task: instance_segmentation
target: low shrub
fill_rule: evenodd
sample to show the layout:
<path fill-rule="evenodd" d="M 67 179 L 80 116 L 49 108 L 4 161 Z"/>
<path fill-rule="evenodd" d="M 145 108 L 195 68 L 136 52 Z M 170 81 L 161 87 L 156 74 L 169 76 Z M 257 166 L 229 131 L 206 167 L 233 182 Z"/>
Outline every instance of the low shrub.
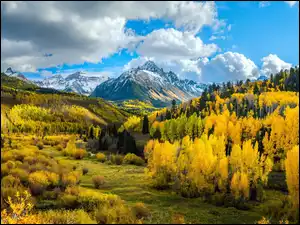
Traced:
<path fill-rule="evenodd" d="M 265 194 L 266 196 L 265 191 L 265 189 L 264 191 L 263 186 L 262 184 L 258 184 L 256 188 L 256 200 L 260 202 L 263 202 L 265 199 Z"/>
<path fill-rule="evenodd" d="M 14 156 L 12 151 L 2 151 L 1 149 L 1 162 L 8 162 L 6 161 L 13 160 L 14 158 Z"/>
<path fill-rule="evenodd" d="M 58 197 L 58 193 L 54 191 L 44 191 L 43 194 L 43 198 L 49 200 L 56 200 Z"/>
<path fill-rule="evenodd" d="M 225 195 L 222 193 L 216 192 L 218 193 L 215 193 L 212 197 L 212 203 L 217 206 L 221 206 L 225 204 L 224 203 Z"/>
<path fill-rule="evenodd" d="M 143 159 L 141 157 L 137 156 L 136 155 L 132 153 L 127 153 L 123 160 L 124 165 L 125 164 L 131 164 L 139 166 L 143 165 L 145 163 Z"/>
<path fill-rule="evenodd" d="M 200 196 L 200 194 L 196 185 L 190 181 L 186 180 L 185 182 L 181 182 L 180 180 L 178 181 L 179 185 L 179 191 L 178 191 L 181 195 L 182 196 L 186 198 L 195 198 Z M 160 186 L 164 187 L 168 182 L 168 177 L 166 177 L 164 181 L 162 177 L 161 180 L 162 178 L 161 184 Z M 163 176 L 162 174 L 161 176 Z M 164 176 L 166 176 L 165 174 Z"/>
<path fill-rule="evenodd" d="M 10 175 L 3 177 L 1 181 L 1 187 L 12 188 L 16 187 L 21 185 L 21 183 L 20 179 L 11 175 Z"/>
<path fill-rule="evenodd" d="M 106 157 L 105 154 L 101 153 L 97 153 L 96 156 L 97 160 L 103 163 L 104 162 L 106 161 Z"/>
<path fill-rule="evenodd" d="M 269 200 L 262 205 L 262 210 L 263 214 L 276 220 L 288 219 L 289 220 L 297 223 L 299 220 L 299 209 L 296 209 L 292 207 L 290 196 L 285 196 L 278 199 Z"/>
<path fill-rule="evenodd" d="M 65 193 L 68 194 L 75 196 L 78 196 L 80 192 L 80 190 L 78 186 L 69 186 L 65 189 Z"/>
<path fill-rule="evenodd" d="M 40 150 L 44 148 L 44 146 L 42 142 L 38 142 L 36 145 L 38 148 Z"/>
<path fill-rule="evenodd" d="M 77 196 L 76 196 L 69 194 L 64 194 L 64 195 L 60 197 L 60 203 L 61 207 L 63 207 L 69 209 L 74 209 L 78 207 L 79 205 L 78 201 L 77 200 Z"/>
<path fill-rule="evenodd" d="M 62 151 L 63 149 L 63 148 L 62 144 L 58 144 L 56 147 L 57 152 L 58 151 Z"/>
<path fill-rule="evenodd" d="M 39 214 L 45 223 L 52 224 L 96 224 L 96 221 L 92 220 L 88 214 L 84 210 L 80 209 L 72 211 L 66 210 L 49 210 L 42 212 Z"/>
<path fill-rule="evenodd" d="M 19 178 L 21 182 L 26 183 L 28 182 L 29 173 L 27 171 L 20 168 L 15 168 L 11 170 L 10 173 L 13 176 Z"/>
<path fill-rule="evenodd" d="M 10 170 L 7 166 L 7 164 L 6 163 L 2 163 L 1 166 L 1 178 L 8 175 L 8 174 Z"/>
<path fill-rule="evenodd" d="M 116 154 L 118 155 L 112 155 L 110 156 L 110 160 L 113 164 L 120 165 L 122 164 L 123 160 L 124 157 L 122 155 Z"/>
<path fill-rule="evenodd" d="M 82 149 L 77 149 L 73 152 L 72 156 L 76 159 L 82 159 L 86 154 L 86 150 Z"/>
<path fill-rule="evenodd" d="M 224 206 L 227 207 L 234 207 L 235 204 L 235 200 L 234 196 L 233 196 L 230 194 L 225 194 L 224 201 Z"/>
<path fill-rule="evenodd" d="M 167 174 L 163 172 L 157 174 L 154 180 L 152 180 L 151 185 L 154 188 L 159 190 L 163 190 L 168 189 L 170 185 L 169 184 L 169 178 L 168 174 Z"/>
<path fill-rule="evenodd" d="M 185 224 L 185 222 L 184 215 L 177 213 L 176 213 L 172 215 L 172 224 Z"/>
<path fill-rule="evenodd" d="M 111 206 L 110 206 L 106 204 L 98 208 L 95 212 L 95 217 L 98 224 L 131 224 L 138 223 L 133 213 L 130 209 L 130 208 L 126 206 L 120 201 L 118 201 L 115 205 Z"/>
<path fill-rule="evenodd" d="M 36 164 L 37 162 L 37 158 L 32 156 L 26 156 L 23 161 L 24 162 L 26 162 L 30 165 Z"/>
<path fill-rule="evenodd" d="M 30 188 L 32 195 L 39 195 L 43 193 L 48 186 L 52 186 L 53 187 L 59 184 L 59 175 L 55 173 L 47 171 L 37 171 L 30 174 L 28 179 L 30 186 Z"/>
<path fill-rule="evenodd" d="M 59 175 L 53 172 L 48 172 L 48 171 L 46 172 L 49 183 L 50 181 L 50 186 L 54 187 L 58 185 L 60 180 L 59 179 Z"/>
<path fill-rule="evenodd" d="M 79 183 L 80 175 L 78 172 L 79 171 L 72 171 L 72 172 L 65 174 L 62 175 L 62 183 L 63 187 L 72 186 L 73 186 Z"/>
<path fill-rule="evenodd" d="M 146 217 L 150 216 L 150 211 L 144 204 L 144 203 L 139 202 L 135 204 L 132 208 L 132 210 L 137 219 L 148 218 Z"/>
<path fill-rule="evenodd" d="M 13 142 L 11 145 L 11 148 L 14 149 L 20 149 L 22 147 L 20 143 Z"/>
<path fill-rule="evenodd" d="M 6 164 L 8 168 L 8 169 L 12 169 L 16 167 L 14 166 L 16 166 L 14 161 L 10 161 L 6 162 Z"/>
<path fill-rule="evenodd" d="M 111 160 L 109 160 L 105 162 L 107 165 L 112 165 L 112 164 Z"/>
<path fill-rule="evenodd" d="M 248 199 L 240 198 L 239 199 L 235 199 L 235 203 L 234 207 L 237 209 L 242 210 L 248 210 L 252 207 L 251 206 L 247 200 Z"/>
<path fill-rule="evenodd" d="M 58 185 L 59 181 L 59 175 L 55 173 L 47 171 L 37 171 L 30 174 L 28 179 L 30 184 L 39 184 L 45 188 L 51 185 L 51 186 L 55 186 Z"/>
<path fill-rule="evenodd" d="M 56 146 L 60 144 L 60 141 L 58 140 L 52 140 L 51 145 L 52 146 Z"/>
<path fill-rule="evenodd" d="M 19 185 L 21 186 L 16 186 L 12 188 L 13 187 L 5 187 L 1 186 L 1 209 L 5 209 L 9 207 L 9 205 L 7 201 L 9 197 L 11 197 L 13 201 L 14 199 L 15 201 L 17 192 L 22 193 L 24 193 L 24 191 L 28 191 L 28 189 L 23 186 Z M 31 198 L 32 202 L 33 202 L 33 197 L 32 200 Z"/>
<path fill-rule="evenodd" d="M 105 205 L 105 204 L 110 206 L 111 207 L 115 205 L 119 202 L 122 201 L 119 196 L 111 194 L 107 194 L 99 193 L 99 192 L 95 190 L 79 188 L 80 191 L 78 197 L 78 201 L 81 207 L 87 212 L 92 211 L 97 207 L 97 208 L 102 206 Z"/>
<path fill-rule="evenodd" d="M 14 194 L 14 196 L 9 196 L 7 202 L 6 200 L 7 207 L 9 207 L 8 211 L 5 209 L 1 211 L 1 223 L 6 224 L 41 224 L 42 222 L 41 217 L 31 212 L 32 208 L 33 208 L 32 199 L 28 191 L 24 191 L 20 192 L 19 191 Z M 2 206 L 2 201 L 1 203 L 1 208 Z"/>
<path fill-rule="evenodd" d="M 51 145 L 52 141 L 45 139 L 42 141 L 43 145 Z"/>
<path fill-rule="evenodd" d="M 95 188 L 99 189 L 98 188 L 105 183 L 104 177 L 100 175 L 95 175 L 97 176 L 93 176 L 92 179 L 93 183 L 95 187 Z"/>
<path fill-rule="evenodd" d="M 30 191 L 33 196 L 35 196 L 42 195 L 46 188 L 44 188 L 46 187 L 38 183 L 31 183 L 29 186 Z"/>
<path fill-rule="evenodd" d="M 82 171 L 83 175 L 87 174 L 89 170 L 87 169 L 89 168 L 83 168 Z"/>
<path fill-rule="evenodd" d="M 43 164 L 38 162 L 38 163 L 30 165 L 29 170 L 29 172 L 33 173 L 34 172 L 38 171 L 42 171 L 46 170 L 46 166 Z"/>
<path fill-rule="evenodd" d="M 65 148 L 67 147 L 68 140 L 63 140 L 61 143 L 62 147 Z"/>

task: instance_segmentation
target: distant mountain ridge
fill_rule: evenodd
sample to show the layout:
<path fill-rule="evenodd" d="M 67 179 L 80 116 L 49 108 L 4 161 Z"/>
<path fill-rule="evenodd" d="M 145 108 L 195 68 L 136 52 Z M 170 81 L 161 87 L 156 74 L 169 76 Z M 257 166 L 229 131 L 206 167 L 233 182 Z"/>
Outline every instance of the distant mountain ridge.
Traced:
<path fill-rule="evenodd" d="M 269 78 L 266 76 L 262 75 L 258 77 L 257 80 L 264 81 L 264 80 L 268 80 Z"/>
<path fill-rule="evenodd" d="M 22 74 L 18 72 L 14 71 L 13 70 L 10 66 L 6 71 L 5 74 L 11 77 L 15 77 L 26 82 L 33 83 L 33 82 L 28 79 Z"/>
<path fill-rule="evenodd" d="M 70 92 L 74 92 L 80 94 L 88 95 L 94 90 L 96 86 L 105 81 L 110 79 L 109 77 L 105 76 L 84 76 L 84 73 L 79 71 L 75 73 L 71 74 L 64 78 L 63 76 L 59 74 L 45 79 L 41 81 L 35 81 L 36 84 L 41 87 L 52 88 L 53 88 L 64 91 Z"/>
<path fill-rule="evenodd" d="M 200 95 L 207 86 L 188 79 L 180 80 L 176 74 L 171 71 L 165 73 L 162 68 L 157 67 L 154 62 L 148 60 L 145 64 L 139 67 L 131 69 L 123 73 L 117 78 L 108 80 L 98 85 L 92 93 L 91 96 L 96 97 L 101 97 L 108 100 L 122 100 L 137 99 L 143 101 L 149 101 L 156 107 L 166 106 L 170 104 L 173 99 L 180 101 L 186 101 L 192 98 Z"/>

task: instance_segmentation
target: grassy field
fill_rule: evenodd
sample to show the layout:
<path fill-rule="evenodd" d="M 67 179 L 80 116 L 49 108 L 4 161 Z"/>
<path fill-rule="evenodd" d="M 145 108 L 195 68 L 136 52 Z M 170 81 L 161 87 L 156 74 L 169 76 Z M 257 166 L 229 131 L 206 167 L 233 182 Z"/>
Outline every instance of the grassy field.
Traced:
<path fill-rule="evenodd" d="M 266 190 L 267 199 L 264 203 L 259 205 L 254 202 L 250 210 L 241 210 L 231 207 L 221 207 L 206 203 L 201 198 L 190 199 L 184 198 L 172 191 L 173 190 L 160 191 L 150 188 L 150 181 L 144 171 L 146 167 L 130 165 L 110 165 L 98 162 L 93 158 L 85 158 L 81 160 L 74 160 L 64 156 L 52 147 L 46 145 L 43 150 L 58 160 L 63 164 L 69 165 L 70 167 L 77 166 L 76 170 L 80 170 L 84 167 L 90 171 L 85 175 L 81 177 L 81 181 L 80 185 L 85 188 L 94 189 L 92 179 L 92 175 L 101 175 L 105 177 L 105 183 L 98 192 L 117 194 L 129 204 L 133 204 L 137 202 L 143 202 L 151 211 L 151 217 L 144 221 L 146 223 L 172 223 L 172 216 L 176 214 L 184 215 L 185 223 L 207 223 L 211 224 L 218 223 L 254 223 L 259 220 L 264 216 L 263 206 L 269 204 L 284 194 L 274 190 Z"/>

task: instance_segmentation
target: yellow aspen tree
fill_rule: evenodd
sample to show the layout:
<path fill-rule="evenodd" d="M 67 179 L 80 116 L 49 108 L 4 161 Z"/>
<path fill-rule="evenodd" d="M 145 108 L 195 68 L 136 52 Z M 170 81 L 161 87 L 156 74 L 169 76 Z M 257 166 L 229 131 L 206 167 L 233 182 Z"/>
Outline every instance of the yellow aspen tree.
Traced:
<path fill-rule="evenodd" d="M 258 150 L 258 145 L 257 141 L 255 145 L 256 146 L 252 147 L 251 140 L 247 140 L 249 141 L 244 142 L 241 149 L 239 145 L 234 145 L 231 153 L 229 159 L 231 171 L 234 173 L 240 172 L 240 174 L 237 174 L 234 181 L 232 181 L 233 188 L 237 188 L 235 184 L 238 180 L 242 180 L 242 174 L 246 175 L 248 182 L 252 185 L 251 187 L 255 188 L 260 178 L 265 184 L 267 182 L 267 178 L 270 171 L 273 165 L 271 160 L 269 157 L 263 156 L 260 157 Z M 247 179 L 243 177 L 244 181 Z"/>
<path fill-rule="evenodd" d="M 225 148 L 226 150 L 225 136 L 223 135 L 218 137 L 213 135 L 210 135 L 209 137 L 209 141 L 211 145 L 213 150 L 213 154 L 217 156 L 219 160 L 223 158 L 227 156 L 226 155 Z"/>
<path fill-rule="evenodd" d="M 217 174 L 219 175 L 218 180 L 218 187 L 222 192 L 226 192 L 228 180 L 228 158 L 226 157 L 221 159 L 220 159 L 218 163 Z"/>
<path fill-rule="evenodd" d="M 285 161 L 286 175 L 286 180 L 288 187 L 289 194 L 291 197 L 292 202 L 293 206 L 297 209 L 299 208 L 299 145 L 297 145 L 287 152 L 287 157 Z"/>
<path fill-rule="evenodd" d="M 231 192 L 236 199 L 243 197 L 246 199 L 250 198 L 249 197 L 249 189 L 250 191 L 249 181 L 248 177 L 246 173 L 241 172 L 237 171 L 239 172 L 234 173 L 231 182 Z"/>
<path fill-rule="evenodd" d="M 290 149 L 295 145 L 299 144 L 299 108 L 298 106 L 296 107 L 291 109 L 290 107 L 287 107 L 285 112 L 285 116 L 284 135 L 285 133 L 284 147 L 286 152 Z"/>
<path fill-rule="evenodd" d="M 217 166 L 217 156 L 214 155 L 212 147 L 209 141 L 205 135 L 200 138 L 202 139 L 197 139 L 194 143 L 194 151 L 195 151 L 191 164 L 191 168 L 189 172 L 189 177 L 194 180 L 195 183 L 199 191 L 200 192 L 213 193 L 215 188 L 214 184 L 214 180 Z"/>
<path fill-rule="evenodd" d="M 241 128 L 241 124 L 238 120 L 235 125 L 234 123 L 233 125 L 233 122 L 229 121 L 228 124 L 228 135 L 231 139 L 233 141 L 233 145 L 234 144 L 240 145 L 241 143 L 241 132 L 242 132 Z"/>

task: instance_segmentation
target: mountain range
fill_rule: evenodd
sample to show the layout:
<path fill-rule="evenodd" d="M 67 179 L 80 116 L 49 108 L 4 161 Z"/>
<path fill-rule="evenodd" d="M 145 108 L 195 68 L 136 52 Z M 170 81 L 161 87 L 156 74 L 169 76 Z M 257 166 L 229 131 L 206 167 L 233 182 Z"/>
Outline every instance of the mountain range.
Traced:
<path fill-rule="evenodd" d="M 192 98 L 200 95 L 207 85 L 198 83 L 194 81 L 186 79 L 179 79 L 175 73 L 171 71 L 167 72 L 155 65 L 155 63 L 151 61 L 147 61 L 145 64 L 139 67 L 131 69 L 122 73 L 119 77 L 112 79 L 106 76 L 89 76 L 82 72 L 78 72 L 65 76 L 58 74 L 40 81 L 30 81 L 23 75 L 21 73 L 15 72 L 10 68 L 8 68 L 5 74 L 39 86 L 43 88 L 51 88 L 62 91 L 73 92 L 94 97 L 102 97 L 103 99 L 115 101 L 132 100 L 130 99 L 150 102 L 157 107 L 170 105 L 173 98 L 179 102 L 186 101 Z"/>
<path fill-rule="evenodd" d="M 184 79 L 179 79 L 177 75 L 172 71 L 166 72 L 152 61 L 148 61 L 143 65 L 129 70 L 122 73 L 119 77 L 111 79 L 107 76 L 89 76 L 82 72 L 76 72 L 67 76 L 63 76 L 59 74 L 45 79 L 41 81 L 31 81 L 22 74 L 14 71 L 10 67 L 6 70 L 5 74 L 11 77 L 15 77 L 21 80 L 38 86 L 44 88 L 51 88 L 62 91 L 73 92 L 94 97 L 100 97 L 104 99 L 113 101 L 136 100 L 151 102 L 153 106 L 160 107 L 170 105 L 171 101 L 174 99 L 180 102 L 184 102 L 194 97 L 198 97 L 208 85 L 199 83 L 192 80 Z M 261 75 L 257 80 L 264 80 L 269 79 L 265 76 Z"/>
<path fill-rule="evenodd" d="M 6 71 L 5 74 L 11 77 L 15 77 L 21 80 L 31 83 L 34 83 L 28 79 L 22 74 L 18 72 L 15 71 L 14 72 L 10 66 Z"/>
<path fill-rule="evenodd" d="M 161 68 L 157 67 L 154 62 L 148 61 L 140 67 L 133 68 L 123 73 L 117 78 L 107 80 L 96 87 L 90 96 L 97 97 L 101 97 L 105 99 L 114 101 L 119 100 L 137 99 L 143 101 L 150 101 L 154 106 L 158 107 L 170 105 L 172 100 L 174 99 L 178 101 L 186 101 L 194 97 L 199 96 L 206 86 L 205 84 L 200 84 L 188 79 L 179 79 L 177 75 L 171 71 L 166 72 Z"/>
<path fill-rule="evenodd" d="M 67 76 L 68 77 L 63 77 L 63 76 L 59 74 L 45 79 L 41 81 L 35 81 L 35 85 L 36 84 L 41 87 L 48 88 L 52 88 L 64 91 L 70 92 L 74 92 L 85 95 L 89 95 L 95 88 L 96 86 L 105 81 L 109 79 L 109 77 L 105 76 L 87 76 L 82 72 L 78 72 L 74 73 Z"/>

